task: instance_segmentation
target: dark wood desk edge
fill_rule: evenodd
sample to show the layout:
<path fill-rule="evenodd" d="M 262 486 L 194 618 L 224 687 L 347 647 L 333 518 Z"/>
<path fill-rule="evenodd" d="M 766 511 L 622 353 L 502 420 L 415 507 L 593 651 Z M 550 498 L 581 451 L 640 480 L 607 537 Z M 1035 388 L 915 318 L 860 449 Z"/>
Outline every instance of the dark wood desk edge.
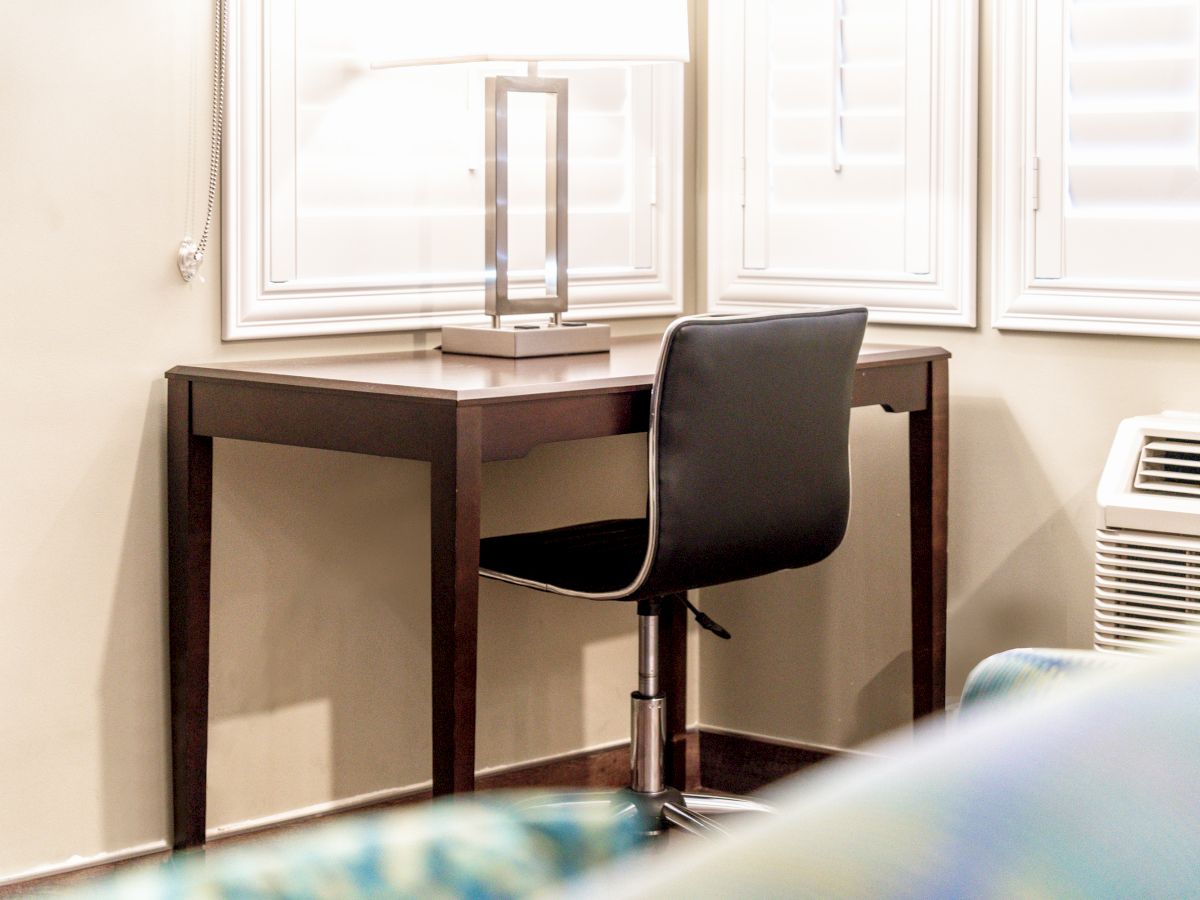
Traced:
<path fill-rule="evenodd" d="M 225 364 L 175 366 L 165 373 L 165 378 L 204 382 L 239 383 L 368 396 L 394 396 L 408 399 L 471 405 L 500 403 L 544 397 L 566 397 L 643 390 L 653 382 L 653 372 L 546 383 L 489 386 L 480 388 L 446 389 L 407 385 L 395 385 L 290 374 L 263 372 L 237 368 L 237 363 Z M 934 346 L 878 345 L 889 349 L 872 351 L 869 357 L 859 359 L 857 371 L 906 363 L 917 363 L 950 358 L 950 353 L 943 348 Z M 323 362 L 336 363 L 359 359 L 386 360 L 415 354 L 419 351 L 402 351 L 391 354 L 366 354 L 359 356 L 334 356 L 326 358 L 297 358 L 295 362 Z M 289 364 L 289 360 L 266 361 L 247 361 L 246 365 Z"/>
<path fill-rule="evenodd" d="M 351 354 L 335 354 L 327 356 L 281 357 L 269 359 L 239 360 L 218 363 L 180 364 L 173 367 L 164 374 L 169 377 L 179 375 L 187 377 L 215 373 L 239 376 L 250 374 L 239 366 L 282 366 L 300 363 L 318 364 L 356 362 L 371 360 L 382 362 L 399 358 L 434 354 L 441 355 L 441 350 L 419 350 L 415 349 L 373 353 Z M 871 352 L 883 358 L 895 356 L 915 359 L 919 356 L 930 359 L 950 356 L 949 352 L 937 345 L 876 343 L 864 341 L 863 348 L 882 348 Z M 640 343 L 650 344 L 652 349 L 657 348 L 659 337 L 642 335 L 614 339 L 614 349 L 619 350 L 624 346 Z M 536 363 L 540 360 L 551 360 L 559 357 L 534 357 L 520 361 Z M 489 360 L 488 357 L 455 356 L 459 359 Z M 598 356 L 603 354 L 587 354 Z"/>
<path fill-rule="evenodd" d="M 565 398 L 633 392 L 647 389 L 652 381 L 651 377 L 616 378 L 592 382 L 567 382 L 538 385 L 521 385 L 459 390 L 444 390 L 402 385 L 385 385 L 376 383 L 230 370 L 213 370 L 191 367 L 175 367 L 164 374 L 168 379 L 202 383 L 231 384 L 286 389 L 294 391 L 380 398 L 391 398 L 435 404 L 475 406 L 534 400 L 541 398 Z"/>
<path fill-rule="evenodd" d="M 895 365 L 899 363 L 918 363 L 951 358 L 952 354 L 944 348 L 937 346 L 901 346 L 885 345 L 892 349 L 873 352 L 869 358 L 865 359 L 860 358 L 856 368 L 860 370 L 874 367 Z"/>
<path fill-rule="evenodd" d="M 520 458 L 541 444 L 645 431 L 649 420 L 650 376 L 624 379 L 592 379 L 571 390 L 569 383 L 509 392 L 504 396 L 469 402 L 423 396 L 421 391 L 405 388 L 389 391 L 362 389 L 359 383 L 283 375 L 216 373 L 181 368 L 168 373 L 169 385 L 188 387 L 191 434 L 429 461 L 438 454 L 436 435 L 454 432 L 458 412 L 473 408 L 483 411 L 482 454 L 484 461 Z M 911 412 L 927 408 L 930 364 L 937 359 L 925 350 L 875 353 L 856 369 L 853 402 L 856 407 L 881 405 L 890 412 Z M 341 427 L 329 430 L 327 422 L 339 422 Z"/>
<path fill-rule="evenodd" d="M 233 368 L 225 369 L 209 368 L 202 366 L 176 366 L 166 372 L 165 377 L 170 380 L 185 380 L 191 382 L 246 385 L 288 388 L 300 391 L 309 391 L 323 393 L 356 394 L 373 397 L 396 396 L 406 399 L 454 404 L 458 398 L 458 391 L 376 384 L 369 382 L 360 382 L 255 372 Z"/>

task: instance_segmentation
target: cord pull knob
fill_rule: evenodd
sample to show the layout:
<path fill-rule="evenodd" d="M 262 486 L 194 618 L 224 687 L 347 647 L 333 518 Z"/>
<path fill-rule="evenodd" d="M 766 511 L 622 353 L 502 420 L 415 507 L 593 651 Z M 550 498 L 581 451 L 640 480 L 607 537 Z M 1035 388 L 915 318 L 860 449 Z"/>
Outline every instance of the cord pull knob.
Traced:
<path fill-rule="evenodd" d="M 200 267 L 203 261 L 203 254 L 198 248 L 197 244 L 189 239 L 185 239 L 180 245 L 177 258 L 177 262 L 180 273 L 184 281 L 189 283 L 197 279 Z"/>

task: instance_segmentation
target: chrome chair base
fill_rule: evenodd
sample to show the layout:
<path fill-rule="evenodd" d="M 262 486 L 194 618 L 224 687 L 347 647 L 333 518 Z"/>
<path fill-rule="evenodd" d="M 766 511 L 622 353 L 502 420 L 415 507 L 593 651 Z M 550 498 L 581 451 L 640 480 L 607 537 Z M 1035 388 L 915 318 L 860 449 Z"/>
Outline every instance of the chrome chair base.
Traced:
<path fill-rule="evenodd" d="M 528 801 L 531 806 L 608 806 L 615 818 L 635 817 L 640 823 L 639 830 L 648 837 L 655 838 L 662 836 L 668 828 L 673 826 L 694 835 L 710 838 L 728 833 L 727 828 L 712 817 L 732 813 L 761 813 L 774 811 L 772 807 L 753 799 L 682 792 L 672 787 L 655 793 L 638 792 L 628 789 L 612 792 L 585 793 L 553 801 L 538 799 Z"/>
<path fill-rule="evenodd" d="M 631 694 L 631 742 L 630 787 L 615 793 L 585 793 L 554 801 L 531 800 L 531 805 L 572 806 L 610 805 L 615 817 L 636 817 L 641 823 L 640 830 L 648 836 L 661 835 L 671 825 L 695 835 L 710 837 L 726 834 L 728 830 L 712 817 L 729 813 L 774 812 L 770 806 L 754 799 L 682 792 L 665 784 L 666 737 L 665 728 L 665 698 L 660 692 L 659 678 L 658 639 L 660 600 L 639 600 L 638 611 L 638 690 Z"/>
<path fill-rule="evenodd" d="M 644 832 L 649 835 L 661 834 L 668 826 L 675 826 L 691 834 L 703 837 L 712 837 L 727 834 L 727 828 L 712 816 L 741 812 L 773 812 L 772 808 L 765 804 L 748 798 L 728 797 L 682 792 L 672 788 L 668 788 L 656 795 L 642 794 L 631 791 L 622 792 L 621 797 L 637 810 L 644 823 Z"/>

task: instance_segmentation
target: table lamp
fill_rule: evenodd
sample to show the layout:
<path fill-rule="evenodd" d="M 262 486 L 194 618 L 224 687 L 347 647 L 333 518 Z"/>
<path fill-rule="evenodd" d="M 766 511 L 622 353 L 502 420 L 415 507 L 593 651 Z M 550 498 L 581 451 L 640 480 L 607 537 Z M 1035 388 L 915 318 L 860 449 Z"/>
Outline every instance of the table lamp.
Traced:
<path fill-rule="evenodd" d="M 485 133 L 485 312 L 491 319 L 490 326 L 446 326 L 441 334 L 443 352 L 514 358 L 608 351 L 610 334 L 608 325 L 562 321 L 568 306 L 567 198 L 568 194 L 568 78 L 538 78 L 537 63 L 552 61 L 688 61 L 687 0 L 443 0 L 432 9 L 414 13 L 411 30 L 390 43 L 387 57 L 371 62 L 371 68 L 491 61 L 520 61 L 528 64 L 527 76 L 490 76 L 486 78 Z M 515 92 L 544 94 L 548 96 L 545 253 L 545 295 L 534 297 L 509 296 L 508 163 L 508 96 Z M 503 317 L 521 314 L 550 314 L 548 323 L 503 323 Z"/>

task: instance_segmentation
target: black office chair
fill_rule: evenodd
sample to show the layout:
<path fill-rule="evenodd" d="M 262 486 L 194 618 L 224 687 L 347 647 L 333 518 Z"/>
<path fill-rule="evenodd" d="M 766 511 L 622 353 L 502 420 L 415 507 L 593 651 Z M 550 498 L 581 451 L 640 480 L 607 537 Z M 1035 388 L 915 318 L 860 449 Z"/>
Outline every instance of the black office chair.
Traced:
<path fill-rule="evenodd" d="M 488 538 L 481 541 L 481 576 L 558 594 L 594 600 L 637 600 L 639 620 L 639 682 L 632 696 L 631 786 L 624 812 L 645 816 L 647 832 L 656 832 L 669 823 L 699 834 L 723 831 L 707 814 L 767 808 L 752 800 L 681 793 L 664 785 L 664 698 L 658 686 L 658 614 L 671 594 L 817 563 L 833 552 L 843 539 L 849 511 L 848 433 L 854 372 L 868 314 L 863 308 L 740 316 L 695 316 L 674 320 L 664 336 L 651 399 L 648 517 L 581 524 L 553 530 Z"/>

